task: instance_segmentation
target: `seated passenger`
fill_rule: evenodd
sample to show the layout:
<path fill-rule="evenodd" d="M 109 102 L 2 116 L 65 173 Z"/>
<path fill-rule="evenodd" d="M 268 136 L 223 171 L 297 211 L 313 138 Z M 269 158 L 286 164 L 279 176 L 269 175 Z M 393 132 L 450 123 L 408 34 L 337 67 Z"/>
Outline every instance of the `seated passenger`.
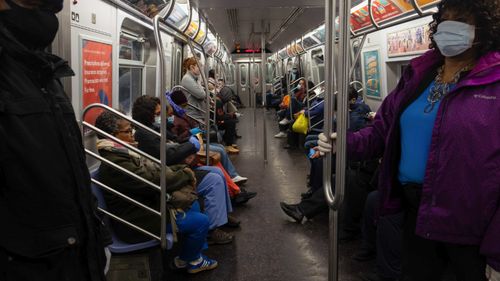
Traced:
<path fill-rule="evenodd" d="M 236 103 L 234 104 L 237 106 L 242 106 L 242 103 L 240 98 L 230 87 L 226 86 L 225 81 L 224 79 L 220 78 L 218 80 L 218 86 L 217 88 L 218 92 L 218 96 L 220 97 L 224 104 L 228 102 Z"/>
<path fill-rule="evenodd" d="M 174 199 L 168 204 L 177 211 L 175 218 L 170 217 L 176 224 L 179 232 L 185 237 L 180 256 L 175 258 L 175 263 L 178 267 L 187 269 L 187 273 L 197 273 L 201 271 L 213 269 L 218 265 L 217 261 L 205 257 L 201 252 L 206 246 L 206 239 L 209 226 L 208 216 L 200 213 L 195 188 L 196 180 L 192 171 L 185 165 L 176 165 L 167 168 L 166 180 L 167 184 L 167 191 Z M 161 169 L 159 165 L 113 141 L 99 137 L 97 147 L 102 157 L 156 184 L 160 184 Z M 160 209 L 160 197 L 158 191 L 153 191 L 151 187 L 131 178 L 123 173 L 108 165 L 102 163 L 99 168 L 99 180 L 105 184 L 130 197 L 156 210 Z M 104 196 L 110 212 L 152 233 L 160 233 L 160 218 L 140 208 L 134 206 L 128 202 L 113 194 L 106 192 Z M 96 127 L 131 145 L 136 145 L 131 124 L 109 112 L 103 112 L 96 120 Z M 121 239 L 132 244 L 144 239 L 144 236 L 118 223 L 114 223 L 115 230 Z M 176 231 L 170 228 L 169 231 Z"/>
<path fill-rule="evenodd" d="M 237 121 L 236 117 L 234 113 L 230 114 L 225 113 L 223 108 L 223 104 L 222 100 L 218 97 L 215 98 L 216 108 L 216 117 L 217 125 L 218 129 L 224 131 L 223 138 L 224 142 L 226 146 L 226 151 L 231 154 L 238 154 L 239 152 L 236 143 L 236 125 Z M 215 95 L 215 80 L 209 78 L 209 91 Z"/>
<path fill-rule="evenodd" d="M 201 131 L 198 127 L 194 127 L 190 119 L 186 114 L 185 109 L 188 105 L 186 96 L 180 91 L 175 91 L 168 95 L 169 100 L 174 110 L 174 125 L 172 129 L 177 135 L 182 136 L 189 134 L 201 132 Z M 221 162 L 224 168 L 232 178 L 232 180 L 236 183 L 242 184 L 248 180 L 247 178 L 239 175 L 236 170 L 225 150 L 224 146 L 217 144 L 211 143 L 209 146 L 210 151 L 214 151 L 220 153 L 221 157 Z"/>
<path fill-rule="evenodd" d="M 342 225 L 342 234 L 344 240 L 350 240 L 359 235 L 361 230 L 359 224 L 362 214 L 362 209 L 368 193 L 371 189 L 369 184 L 372 178 L 378 164 L 376 160 L 371 161 L 357 162 L 349 162 L 347 177 L 351 179 L 347 181 L 345 201 L 344 207 L 341 213 Z M 310 158 L 311 163 L 310 180 L 311 185 L 309 190 L 303 194 L 302 199 L 298 204 L 287 204 L 281 201 L 280 206 L 284 212 L 298 222 L 301 222 L 305 216 L 309 219 L 327 209 L 326 201 L 322 187 L 323 171 L 323 163 L 318 151 L 316 151 Z M 356 131 L 360 129 L 359 126 L 364 126 L 368 123 L 364 116 L 360 116 L 356 110 L 349 110 L 350 124 L 349 131 Z M 356 101 L 358 94 L 352 86 L 349 90 L 349 97 L 350 101 Z M 350 102 L 350 109 L 353 108 Z M 317 150 L 316 146 L 313 150 Z M 358 118 L 363 120 L 357 120 Z"/>
<path fill-rule="evenodd" d="M 303 107 L 303 102 L 306 95 L 306 79 L 301 79 L 298 83 L 295 89 L 294 96 L 292 97 L 288 106 L 284 103 L 282 107 L 284 109 L 278 112 L 278 116 L 282 119 L 279 123 L 281 125 L 286 125 L 293 121 L 291 118 L 290 110 L 292 111 L 292 115 L 297 113 L 301 111 Z"/>
<path fill-rule="evenodd" d="M 209 242 L 216 244 L 224 244 L 232 242 L 233 237 L 218 228 L 228 223 L 232 224 L 239 224 L 237 220 L 228 216 L 228 212 L 232 212 L 232 208 L 224 175 L 217 169 L 213 169 L 209 167 L 194 170 L 197 178 L 200 183 L 197 188 L 198 193 L 204 198 L 205 212 L 208 216 L 210 220 L 210 237 Z M 157 123 L 155 127 L 153 123 L 155 112 L 160 114 L 160 101 L 157 97 L 141 96 L 134 103 L 132 111 L 133 118 L 144 125 L 154 129 L 159 127 Z M 197 150 L 193 144 L 189 142 L 181 144 L 170 142 L 166 144 L 167 158 L 167 164 L 192 164 L 186 163 L 186 159 L 192 155 L 194 156 Z M 159 137 L 138 128 L 136 133 L 136 137 L 138 142 L 138 148 L 158 159 L 160 158 L 160 139 Z"/>

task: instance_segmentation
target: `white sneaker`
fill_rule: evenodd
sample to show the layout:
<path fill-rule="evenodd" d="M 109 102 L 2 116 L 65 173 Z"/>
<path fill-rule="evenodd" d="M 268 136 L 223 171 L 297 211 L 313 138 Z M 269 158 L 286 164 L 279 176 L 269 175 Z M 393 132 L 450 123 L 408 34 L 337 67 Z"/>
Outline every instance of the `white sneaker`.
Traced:
<path fill-rule="evenodd" d="M 289 119 L 285 118 L 278 123 L 281 125 L 287 125 L 292 122 L 291 121 Z"/>
<path fill-rule="evenodd" d="M 273 137 L 278 138 L 286 138 L 287 136 L 288 135 L 284 132 L 281 131 Z"/>
<path fill-rule="evenodd" d="M 237 176 L 233 178 L 232 179 L 233 182 L 236 183 L 244 183 L 249 179 L 245 177 L 244 177 L 237 175 L 239 176 Z"/>
<path fill-rule="evenodd" d="M 235 115 L 238 119 L 239 118 L 243 116 L 243 114 L 236 112 Z"/>

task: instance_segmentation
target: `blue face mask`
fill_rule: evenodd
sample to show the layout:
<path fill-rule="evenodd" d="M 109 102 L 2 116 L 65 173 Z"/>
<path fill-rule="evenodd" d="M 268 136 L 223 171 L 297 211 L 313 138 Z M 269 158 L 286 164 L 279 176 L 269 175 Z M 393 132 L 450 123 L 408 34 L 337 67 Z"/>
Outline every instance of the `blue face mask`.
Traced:
<path fill-rule="evenodd" d="M 161 123 L 161 116 L 155 116 L 154 120 L 154 124 L 158 126 L 159 127 Z"/>
<path fill-rule="evenodd" d="M 437 28 L 437 32 L 432 36 L 437 45 L 442 55 L 446 57 L 451 57 L 459 55 L 463 53 L 472 47 L 475 37 L 475 26 L 467 24 L 462 22 L 454 21 L 444 21 L 439 24 Z"/>
<path fill-rule="evenodd" d="M 167 121 L 167 123 L 171 124 L 175 123 L 174 122 L 175 117 L 172 115 L 173 116 L 168 116 Z"/>

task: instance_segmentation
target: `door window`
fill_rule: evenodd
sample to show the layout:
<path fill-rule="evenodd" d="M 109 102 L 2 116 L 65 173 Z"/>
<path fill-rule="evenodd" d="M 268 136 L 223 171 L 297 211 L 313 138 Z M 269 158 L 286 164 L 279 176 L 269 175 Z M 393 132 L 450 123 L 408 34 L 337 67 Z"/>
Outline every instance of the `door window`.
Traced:
<path fill-rule="evenodd" d="M 242 86 L 246 86 L 247 84 L 248 69 L 246 64 L 241 64 L 240 67 L 240 85 Z"/>
<path fill-rule="evenodd" d="M 134 67 L 120 66 L 119 71 L 119 109 L 128 115 L 131 113 L 131 108 L 134 102 L 138 97 L 142 95 L 142 69 Z"/>

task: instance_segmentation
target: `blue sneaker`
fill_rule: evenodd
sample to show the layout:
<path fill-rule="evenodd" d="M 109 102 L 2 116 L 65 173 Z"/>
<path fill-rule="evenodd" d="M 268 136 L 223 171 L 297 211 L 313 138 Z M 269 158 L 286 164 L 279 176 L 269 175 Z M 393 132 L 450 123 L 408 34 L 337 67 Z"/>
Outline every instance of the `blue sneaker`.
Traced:
<path fill-rule="evenodd" d="M 191 274 L 193 274 L 198 273 L 202 271 L 211 270 L 217 267 L 218 266 L 218 262 L 207 257 L 203 255 L 201 255 L 201 261 L 195 265 L 193 265 L 190 263 L 188 263 L 187 268 L 187 272 Z"/>

